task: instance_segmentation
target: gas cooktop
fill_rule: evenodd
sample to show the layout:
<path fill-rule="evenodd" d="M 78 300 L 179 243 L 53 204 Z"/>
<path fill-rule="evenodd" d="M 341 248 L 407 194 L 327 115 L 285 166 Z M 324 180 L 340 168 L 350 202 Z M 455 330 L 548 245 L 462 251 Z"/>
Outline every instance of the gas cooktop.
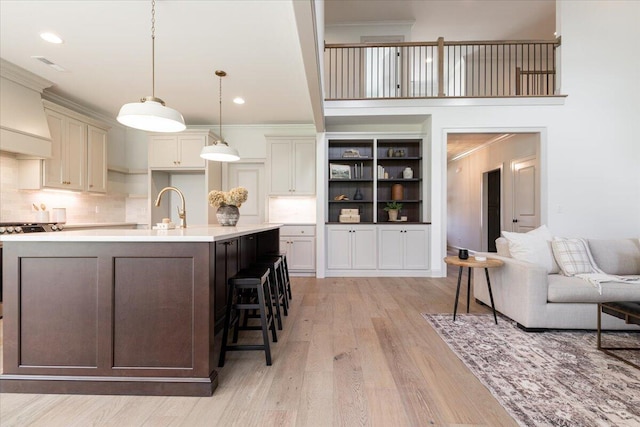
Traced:
<path fill-rule="evenodd" d="M 5 234 L 31 233 L 36 232 L 47 232 L 62 231 L 65 225 L 56 223 L 12 222 L 0 222 L 0 235 Z"/>

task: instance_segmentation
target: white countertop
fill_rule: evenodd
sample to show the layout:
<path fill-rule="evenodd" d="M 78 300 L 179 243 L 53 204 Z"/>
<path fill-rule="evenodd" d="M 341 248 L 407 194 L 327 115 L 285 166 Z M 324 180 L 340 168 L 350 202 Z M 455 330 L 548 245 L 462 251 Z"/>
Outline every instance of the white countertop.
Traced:
<path fill-rule="evenodd" d="M 111 223 L 78 223 L 68 224 L 70 223 L 63 224 L 64 229 L 69 230 L 84 228 L 122 228 L 127 227 L 132 228 L 136 228 L 137 224 L 132 222 L 115 222 Z"/>
<path fill-rule="evenodd" d="M 216 225 L 189 226 L 185 229 L 161 230 L 123 229 L 100 229 L 54 232 L 4 235 L 0 236 L 0 241 L 39 242 L 212 242 L 254 233 L 281 228 L 281 224 L 256 224 L 233 227 Z"/>

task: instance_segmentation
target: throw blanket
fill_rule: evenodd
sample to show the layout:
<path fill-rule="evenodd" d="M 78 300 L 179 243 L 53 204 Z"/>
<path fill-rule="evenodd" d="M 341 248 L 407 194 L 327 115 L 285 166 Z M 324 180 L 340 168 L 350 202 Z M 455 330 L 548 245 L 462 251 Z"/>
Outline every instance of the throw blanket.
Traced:
<path fill-rule="evenodd" d="M 614 274 L 608 274 L 601 270 L 596 264 L 586 239 L 563 239 L 555 238 L 552 244 L 554 255 L 563 273 L 568 276 L 574 276 L 580 279 L 585 280 L 597 288 L 600 295 L 602 295 L 602 284 L 609 282 L 629 283 L 640 284 L 640 277 L 628 276 L 618 276 Z M 582 273 L 576 273 L 581 270 L 588 272 Z"/>
<path fill-rule="evenodd" d="M 583 244 L 592 269 L 593 273 L 579 274 L 575 274 L 575 277 L 577 277 L 588 282 L 597 288 L 600 295 L 602 294 L 602 283 L 610 282 L 614 282 L 636 284 L 640 284 L 640 277 L 626 276 L 621 276 L 608 274 L 601 270 L 596 264 L 590 251 L 588 243 L 583 239 L 579 239 Z"/>
<path fill-rule="evenodd" d="M 609 282 L 617 282 L 633 284 L 640 284 L 640 277 L 610 275 L 603 272 L 601 273 L 575 274 L 575 276 L 588 282 L 594 286 L 598 289 L 599 294 L 602 294 L 602 283 Z"/>

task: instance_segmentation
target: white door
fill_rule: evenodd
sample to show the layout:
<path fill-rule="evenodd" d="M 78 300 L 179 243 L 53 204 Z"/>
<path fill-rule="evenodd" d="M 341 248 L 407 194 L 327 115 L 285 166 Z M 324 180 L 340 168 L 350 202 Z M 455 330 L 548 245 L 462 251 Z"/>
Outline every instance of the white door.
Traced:
<path fill-rule="evenodd" d="M 327 238 L 327 269 L 351 269 L 352 236 L 353 234 L 351 227 L 339 226 L 337 227 L 328 227 Z"/>
<path fill-rule="evenodd" d="M 512 168 L 514 180 L 513 189 L 513 209 L 512 230 L 515 232 L 527 232 L 534 229 L 540 225 L 540 204 L 539 189 L 540 189 L 537 159 L 533 158 L 518 160 L 512 162 Z"/>
<path fill-rule="evenodd" d="M 352 238 L 352 250 L 353 256 L 352 269 L 376 269 L 377 264 L 376 261 L 377 254 L 376 235 L 376 231 L 375 227 L 369 227 L 367 228 L 354 228 L 354 232 Z"/>
<path fill-rule="evenodd" d="M 199 156 L 205 144 L 205 136 L 201 135 L 190 135 L 188 136 L 178 136 L 179 152 L 178 166 L 182 167 L 205 168 L 206 160 Z"/>
<path fill-rule="evenodd" d="M 315 194 L 315 179 L 316 175 L 315 171 L 316 165 L 315 156 L 316 148 L 315 139 L 309 140 L 293 141 L 293 147 L 294 173 L 292 183 L 293 195 L 311 195 Z"/>
<path fill-rule="evenodd" d="M 402 74 L 401 65 L 400 50 L 396 47 L 368 47 L 364 49 L 364 60 L 365 77 L 364 81 L 365 87 L 364 93 L 367 98 L 382 98 L 397 97 L 400 91 L 400 83 L 399 78 Z M 404 41 L 404 36 L 361 36 L 361 43 L 395 43 Z"/>
<path fill-rule="evenodd" d="M 88 186 L 87 190 L 93 192 L 100 192 L 105 193 L 107 190 L 107 131 L 88 125 L 87 148 L 87 156 Z"/>
<path fill-rule="evenodd" d="M 265 199 L 264 176 L 265 172 L 264 163 L 229 163 L 228 170 L 228 189 L 240 186 L 245 187 L 248 191 L 248 196 L 247 200 L 240 208 L 240 218 L 237 225 L 250 224 L 262 224 L 265 220 Z"/>
<path fill-rule="evenodd" d="M 151 168 L 171 168 L 178 167 L 178 159 L 177 136 L 153 136 L 149 138 L 148 161 L 148 166 Z"/>
<path fill-rule="evenodd" d="M 292 166 L 293 161 L 292 157 L 291 142 L 288 140 L 272 140 L 268 142 L 269 167 L 270 171 L 269 194 L 276 195 L 292 195 Z"/>
<path fill-rule="evenodd" d="M 408 229 L 404 230 L 404 269 L 421 270 L 428 268 L 428 254 L 427 246 L 429 241 L 428 237 L 428 233 L 426 229 L 422 228 L 423 229 Z"/>
<path fill-rule="evenodd" d="M 64 188 L 72 190 L 82 190 L 85 188 L 86 172 L 86 166 L 87 160 L 86 155 L 87 137 L 86 139 L 87 126 L 82 121 L 70 118 L 66 118 L 66 148 L 62 148 L 66 151 L 66 157 L 62 164 L 66 163 L 67 177 L 68 185 Z"/>
<path fill-rule="evenodd" d="M 381 228 L 379 231 L 380 240 L 379 255 L 379 269 L 401 269 L 403 266 L 403 255 L 402 251 L 403 245 L 403 234 L 400 228 L 394 226 L 393 228 Z"/>
<path fill-rule="evenodd" d="M 289 237 L 290 245 L 290 256 L 287 257 L 288 266 L 290 270 L 315 270 L 315 237 Z"/>

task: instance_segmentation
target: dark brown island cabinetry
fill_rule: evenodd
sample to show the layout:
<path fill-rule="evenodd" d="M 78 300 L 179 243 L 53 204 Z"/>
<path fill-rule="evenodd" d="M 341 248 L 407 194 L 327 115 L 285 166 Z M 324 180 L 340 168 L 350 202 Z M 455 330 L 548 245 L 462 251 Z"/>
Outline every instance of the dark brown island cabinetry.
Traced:
<path fill-rule="evenodd" d="M 279 229 L 274 228 L 210 241 L 167 241 L 149 242 L 127 241 L 4 241 L 4 310 L 3 372 L 0 376 L 0 392 L 209 396 L 218 385 L 213 343 L 217 325 L 223 320 L 227 279 L 263 253 L 277 251 L 279 242 Z"/>

